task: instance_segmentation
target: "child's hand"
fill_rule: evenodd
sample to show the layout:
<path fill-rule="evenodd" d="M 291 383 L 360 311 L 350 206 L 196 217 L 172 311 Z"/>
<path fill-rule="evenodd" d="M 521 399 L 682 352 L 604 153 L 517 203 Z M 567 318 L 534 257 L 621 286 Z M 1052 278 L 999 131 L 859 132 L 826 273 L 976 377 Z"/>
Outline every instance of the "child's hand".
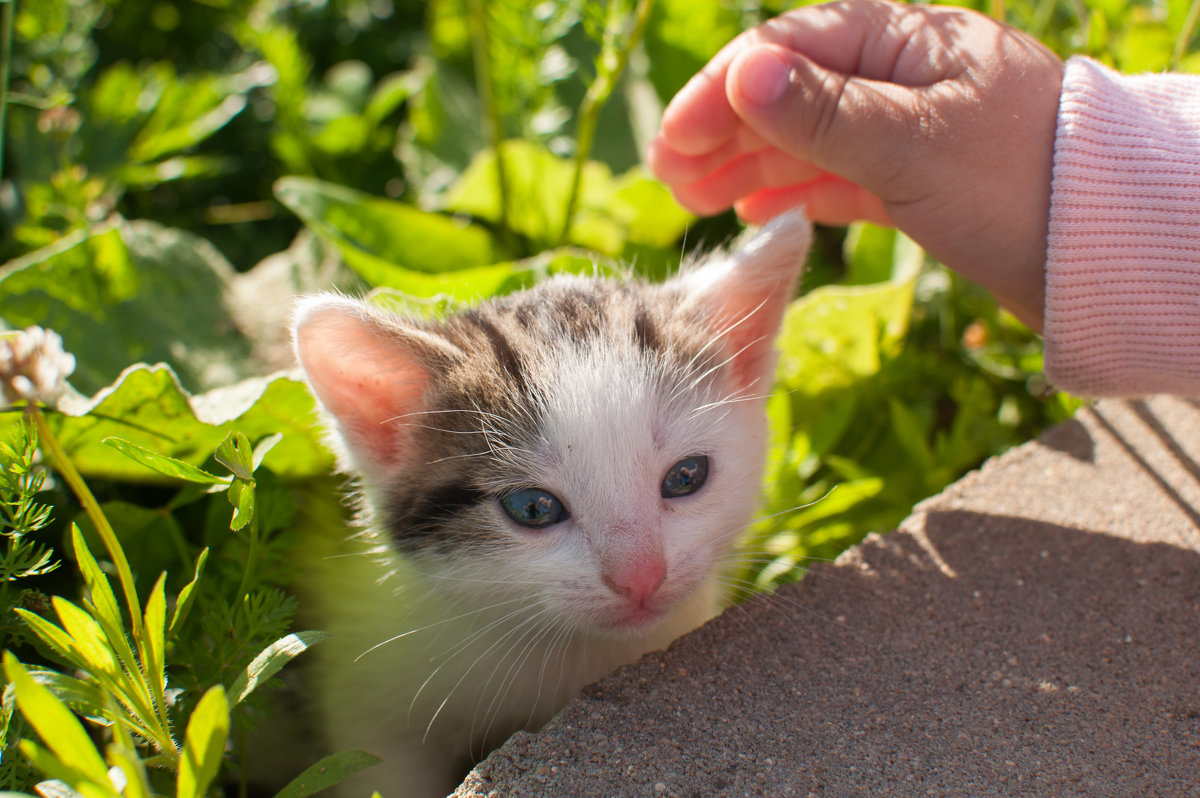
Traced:
<path fill-rule="evenodd" d="M 1044 267 L 1056 114 L 1063 68 L 1059 59 L 1032 38 L 977 13 L 949 7 L 905 6 L 873 0 L 848 0 L 794 10 L 736 38 L 672 99 L 647 157 L 651 168 L 689 209 L 706 215 L 734 206 L 743 218 L 759 223 L 794 205 L 805 204 L 812 219 L 838 225 L 860 218 L 897 226 L 945 264 L 987 287 L 1020 318 L 1040 330 L 1044 292 Z"/>

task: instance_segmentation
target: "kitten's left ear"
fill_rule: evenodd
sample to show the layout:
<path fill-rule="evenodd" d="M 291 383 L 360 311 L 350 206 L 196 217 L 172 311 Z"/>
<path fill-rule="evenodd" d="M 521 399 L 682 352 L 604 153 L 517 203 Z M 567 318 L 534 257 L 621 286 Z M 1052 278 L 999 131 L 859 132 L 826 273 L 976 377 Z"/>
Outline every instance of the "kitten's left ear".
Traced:
<path fill-rule="evenodd" d="M 680 276 L 689 297 L 688 304 L 698 303 L 714 326 L 713 334 L 726 339 L 734 379 L 739 390 L 748 390 L 761 379 L 770 381 L 776 360 L 774 342 L 785 311 L 792 298 L 811 243 L 812 227 L 802 209 L 780 215 L 756 232 L 738 241 L 728 255 L 715 258 L 694 271 Z"/>
<path fill-rule="evenodd" d="M 462 355 L 449 342 L 389 315 L 374 310 L 362 302 L 332 295 L 315 295 L 299 300 L 295 314 L 294 335 L 298 359 L 317 399 L 335 423 L 339 448 L 358 471 L 388 471 L 411 456 L 411 427 L 402 420 L 426 409 L 440 372 Z"/>

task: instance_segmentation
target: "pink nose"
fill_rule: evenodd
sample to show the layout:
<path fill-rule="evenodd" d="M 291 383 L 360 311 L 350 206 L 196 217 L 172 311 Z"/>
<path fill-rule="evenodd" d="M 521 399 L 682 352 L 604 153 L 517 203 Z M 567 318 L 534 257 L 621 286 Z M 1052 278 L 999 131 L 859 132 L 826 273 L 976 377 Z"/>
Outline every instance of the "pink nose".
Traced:
<path fill-rule="evenodd" d="M 615 569 L 602 573 L 603 582 L 617 595 L 627 599 L 637 607 L 644 607 L 662 585 L 666 574 L 665 562 L 660 558 L 648 558 L 625 563 Z"/>

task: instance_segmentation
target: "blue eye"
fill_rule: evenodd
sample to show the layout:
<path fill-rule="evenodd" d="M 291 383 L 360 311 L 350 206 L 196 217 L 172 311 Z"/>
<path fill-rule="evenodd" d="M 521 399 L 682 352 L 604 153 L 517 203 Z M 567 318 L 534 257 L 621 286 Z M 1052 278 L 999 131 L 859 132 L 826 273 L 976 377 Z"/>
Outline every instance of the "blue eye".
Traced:
<path fill-rule="evenodd" d="M 566 519 L 569 515 L 561 501 L 550 492 L 539 488 L 525 488 L 500 498 L 501 507 L 512 520 L 522 526 L 538 529 L 556 524 Z"/>
<path fill-rule="evenodd" d="M 708 474 L 708 457 L 703 455 L 697 455 L 683 459 L 672 466 L 665 475 L 661 487 L 661 497 L 666 498 L 676 498 L 692 494 L 699 490 L 705 482 Z"/>

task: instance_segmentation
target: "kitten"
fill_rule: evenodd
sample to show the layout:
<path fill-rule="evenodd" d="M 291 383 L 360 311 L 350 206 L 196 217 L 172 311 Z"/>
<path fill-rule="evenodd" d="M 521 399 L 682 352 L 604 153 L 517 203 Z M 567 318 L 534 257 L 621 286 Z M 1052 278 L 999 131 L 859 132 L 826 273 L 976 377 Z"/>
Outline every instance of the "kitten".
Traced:
<path fill-rule="evenodd" d="M 735 542 L 757 508 L 766 434 L 764 403 L 776 362 L 773 342 L 811 240 L 804 215 L 792 212 L 734 247 L 662 284 L 562 276 L 437 322 L 408 320 L 341 296 L 319 295 L 300 300 L 294 330 L 298 358 L 325 414 L 342 468 L 359 478 L 364 529 L 345 539 L 325 528 L 309 535 L 302 600 L 315 626 L 336 636 L 313 651 L 314 700 L 329 751 L 361 747 L 385 760 L 346 783 L 346 793 L 400 796 L 446 795 L 471 764 L 517 729 L 538 727 L 585 685 L 696 627 L 718 612 L 722 573 L 729 567 Z"/>

